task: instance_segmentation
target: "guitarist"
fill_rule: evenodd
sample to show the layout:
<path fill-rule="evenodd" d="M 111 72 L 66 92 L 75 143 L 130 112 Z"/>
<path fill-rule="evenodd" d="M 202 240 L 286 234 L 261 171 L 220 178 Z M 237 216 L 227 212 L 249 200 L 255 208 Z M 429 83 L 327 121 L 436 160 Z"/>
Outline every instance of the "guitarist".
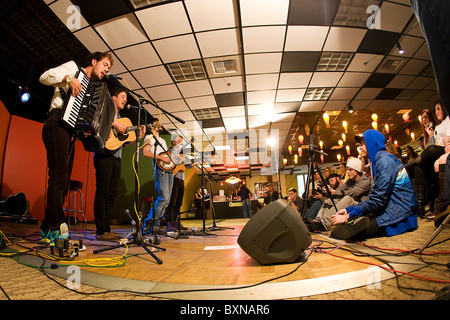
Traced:
<path fill-rule="evenodd" d="M 94 203 L 94 213 L 96 228 L 96 237 L 98 240 L 111 241 L 119 240 L 120 236 L 112 232 L 110 227 L 111 213 L 114 204 L 119 180 L 121 173 L 121 168 L 122 146 L 117 149 L 111 151 L 107 149 L 94 153 L 94 165 L 96 173 L 96 189 Z M 120 133 L 124 133 L 127 127 L 116 119 L 120 119 L 119 111 L 125 107 L 127 100 L 127 93 L 125 88 L 117 86 L 110 90 L 111 96 L 115 106 L 116 115 L 113 124 L 113 128 Z M 140 128 L 139 139 L 142 138 L 145 132 L 145 126 L 141 124 Z M 129 145 L 133 143 L 132 141 L 124 145 Z"/>
<path fill-rule="evenodd" d="M 174 231 L 178 229 L 174 224 L 178 215 L 180 214 L 180 208 L 181 208 L 184 195 L 185 170 L 192 167 L 191 163 L 184 165 L 182 156 L 180 154 L 182 151 L 183 147 L 182 143 L 183 139 L 178 130 L 176 130 L 171 134 L 172 150 L 171 154 L 173 161 L 177 164 L 177 168 L 174 171 L 174 179 L 169 204 L 166 212 L 167 226 L 166 231 Z M 180 229 L 182 228 L 180 223 Z"/>
<path fill-rule="evenodd" d="M 162 170 L 159 166 L 155 164 L 154 178 L 157 197 L 148 216 L 144 221 L 143 228 L 144 234 L 150 232 L 150 226 L 152 225 L 153 217 L 153 213 L 155 216 L 155 227 L 160 228 L 162 218 L 169 204 L 174 178 L 173 173 Z M 167 154 L 168 148 L 165 140 L 158 135 L 163 130 L 159 121 L 155 120 L 152 127 L 150 129 L 152 133 L 151 135 L 147 135 L 144 140 L 143 155 L 145 157 L 154 160 L 152 161 L 160 160 L 168 164 L 172 161 Z"/>

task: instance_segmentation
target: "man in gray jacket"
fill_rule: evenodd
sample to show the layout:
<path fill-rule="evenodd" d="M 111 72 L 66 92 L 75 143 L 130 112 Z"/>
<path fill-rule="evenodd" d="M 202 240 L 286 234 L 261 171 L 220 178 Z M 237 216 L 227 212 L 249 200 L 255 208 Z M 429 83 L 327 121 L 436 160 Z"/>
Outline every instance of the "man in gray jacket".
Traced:
<path fill-rule="evenodd" d="M 360 159 L 356 158 L 351 158 L 346 164 L 348 179 L 340 186 L 336 189 L 329 188 L 332 195 L 333 195 L 336 208 L 333 205 L 331 199 L 327 199 L 318 213 L 316 217 L 310 224 L 310 231 L 316 232 L 329 231 L 332 225 L 331 217 L 339 210 L 359 203 L 367 198 L 371 190 L 371 180 L 362 171 L 362 163 Z"/>

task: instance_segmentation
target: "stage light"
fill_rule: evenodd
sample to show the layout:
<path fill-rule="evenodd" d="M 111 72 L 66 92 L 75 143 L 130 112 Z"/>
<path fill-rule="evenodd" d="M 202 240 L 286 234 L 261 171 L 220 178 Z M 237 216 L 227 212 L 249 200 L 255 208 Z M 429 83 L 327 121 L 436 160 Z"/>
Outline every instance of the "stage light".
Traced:
<path fill-rule="evenodd" d="M 19 97 L 22 103 L 24 103 L 28 102 L 31 96 L 30 95 L 27 88 L 25 88 L 19 87 Z"/>
<path fill-rule="evenodd" d="M 354 111 L 353 107 L 350 105 L 349 104 L 348 109 L 348 110 L 351 115 Z"/>
<path fill-rule="evenodd" d="M 326 111 L 323 115 L 323 118 L 327 128 L 328 128 L 330 127 L 329 122 L 329 116 L 327 112 Z"/>
<path fill-rule="evenodd" d="M 400 54 L 404 54 L 405 51 L 403 50 L 398 41 L 397 43 L 398 53 Z"/>

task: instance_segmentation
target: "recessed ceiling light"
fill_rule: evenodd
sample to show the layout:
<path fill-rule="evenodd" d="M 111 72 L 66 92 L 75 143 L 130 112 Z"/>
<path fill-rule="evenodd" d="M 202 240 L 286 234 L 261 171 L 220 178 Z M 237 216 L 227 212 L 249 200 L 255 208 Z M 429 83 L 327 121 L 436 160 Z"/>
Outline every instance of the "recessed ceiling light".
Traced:
<path fill-rule="evenodd" d="M 304 96 L 303 100 L 309 101 L 314 100 L 327 100 L 333 91 L 334 87 L 328 87 L 326 88 L 308 88 Z"/>
<path fill-rule="evenodd" d="M 190 60 L 192 61 L 178 62 L 173 63 L 166 65 L 175 82 L 180 82 L 193 80 L 197 80 L 206 79 L 206 73 L 201 60 Z"/>

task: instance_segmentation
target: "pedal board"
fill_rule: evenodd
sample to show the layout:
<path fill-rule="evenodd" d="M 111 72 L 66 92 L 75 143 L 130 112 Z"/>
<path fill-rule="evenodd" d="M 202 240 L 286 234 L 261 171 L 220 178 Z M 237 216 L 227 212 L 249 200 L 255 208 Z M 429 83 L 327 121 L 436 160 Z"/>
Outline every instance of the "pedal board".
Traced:
<path fill-rule="evenodd" d="M 86 250 L 86 248 L 83 244 L 82 240 L 57 239 L 56 238 L 54 245 L 50 245 L 50 250 L 51 254 L 57 256 L 61 258 L 73 257 L 78 256 L 79 252 L 82 251 Z"/>

